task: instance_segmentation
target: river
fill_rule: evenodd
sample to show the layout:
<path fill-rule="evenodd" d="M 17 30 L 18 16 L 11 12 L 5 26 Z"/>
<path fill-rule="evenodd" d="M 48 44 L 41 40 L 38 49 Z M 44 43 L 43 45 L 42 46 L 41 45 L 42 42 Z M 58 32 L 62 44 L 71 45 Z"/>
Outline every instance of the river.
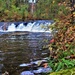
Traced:
<path fill-rule="evenodd" d="M 0 30 L 0 72 L 2 73 L 6 71 L 8 71 L 10 75 L 20 75 L 21 70 L 22 71 L 20 67 L 18 66 L 23 63 L 28 63 L 32 61 L 30 60 L 37 60 L 45 58 L 49 56 L 49 50 L 46 48 L 42 48 L 48 44 L 52 36 L 50 32 L 45 32 L 44 30 L 44 32 L 40 30 L 39 32 L 39 30 L 35 31 L 33 31 L 37 29 L 36 28 L 38 29 L 37 25 L 32 27 L 35 29 L 28 29 L 29 27 L 30 26 L 26 25 L 28 31 L 24 31 L 24 29 L 21 29 L 25 27 L 22 27 L 24 25 L 21 25 L 21 27 L 18 26 L 18 29 L 15 28 L 14 25 L 9 25 L 7 26 L 6 24 L 5 28 L 6 30 L 1 29 L 4 27 L 1 27 L 5 24 L 3 23 L 1 23 L 0 28 L 1 32 Z M 32 32 L 30 31 L 33 30 Z"/>

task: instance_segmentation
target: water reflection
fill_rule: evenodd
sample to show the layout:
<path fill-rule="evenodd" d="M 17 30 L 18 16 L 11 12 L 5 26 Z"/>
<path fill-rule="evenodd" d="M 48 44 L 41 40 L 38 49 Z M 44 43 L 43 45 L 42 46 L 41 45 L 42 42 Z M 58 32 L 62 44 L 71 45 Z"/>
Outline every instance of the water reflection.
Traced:
<path fill-rule="evenodd" d="M 43 57 L 42 53 L 45 51 L 50 52 L 47 50 L 43 50 L 43 45 L 47 45 L 48 43 L 49 42 L 44 42 L 44 40 L 49 40 L 51 38 L 50 33 L 41 33 L 35 32 L 37 33 L 27 32 L 11 32 L 7 33 L 1 33 L 0 38 L 0 64 L 3 64 L 4 66 L 2 70 L 3 73 L 3 71 L 7 71 L 11 74 L 9 75 L 19 75 L 21 71 L 19 71 L 19 65 L 23 63 L 29 63 L 30 61 L 30 59 L 36 60 L 38 59 L 42 59 Z"/>

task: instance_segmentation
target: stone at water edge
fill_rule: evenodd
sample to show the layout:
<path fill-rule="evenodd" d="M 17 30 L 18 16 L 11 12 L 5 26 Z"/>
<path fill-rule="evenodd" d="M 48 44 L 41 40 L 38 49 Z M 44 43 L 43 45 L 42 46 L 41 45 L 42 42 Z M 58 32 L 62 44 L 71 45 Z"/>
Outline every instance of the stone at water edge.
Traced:
<path fill-rule="evenodd" d="M 36 70 L 33 70 L 33 73 L 39 74 L 40 73 L 48 73 L 52 71 L 53 70 L 49 67 L 45 68 L 44 67 L 40 67 Z"/>
<path fill-rule="evenodd" d="M 32 64 L 37 64 L 35 65 L 39 66 L 43 63 L 41 62 L 47 62 L 47 60 L 43 59 L 45 60 L 40 60 L 29 62 Z"/>
<path fill-rule="evenodd" d="M 23 64 L 18 65 L 21 67 L 31 66 L 30 65 L 32 64 L 27 64 L 23 63 Z"/>
<path fill-rule="evenodd" d="M 35 74 L 30 71 L 24 71 L 19 75 L 33 75 Z"/>

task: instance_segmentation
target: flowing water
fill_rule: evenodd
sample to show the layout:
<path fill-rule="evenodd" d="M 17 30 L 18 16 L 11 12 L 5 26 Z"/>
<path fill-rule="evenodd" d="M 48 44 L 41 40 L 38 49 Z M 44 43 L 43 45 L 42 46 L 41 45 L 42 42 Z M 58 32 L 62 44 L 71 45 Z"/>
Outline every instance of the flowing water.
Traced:
<path fill-rule="evenodd" d="M 47 45 L 49 42 L 49 41 L 51 38 L 52 37 L 51 32 L 48 27 L 52 22 L 52 21 L 45 20 L 44 22 L 44 20 L 42 21 L 38 20 L 40 21 L 36 21 L 32 22 L 34 21 L 24 22 L 17 22 L 11 23 L 11 22 L 9 23 L 5 22 L 7 23 L 1 22 L 0 25 L 0 71 L 1 73 L 7 71 L 8 71 L 10 75 L 20 75 L 20 72 L 23 70 L 18 66 L 23 63 L 28 63 L 32 61 L 30 60 L 35 60 L 42 59 L 48 56 L 49 56 L 49 50 L 47 49 L 43 49 L 43 47 Z"/>

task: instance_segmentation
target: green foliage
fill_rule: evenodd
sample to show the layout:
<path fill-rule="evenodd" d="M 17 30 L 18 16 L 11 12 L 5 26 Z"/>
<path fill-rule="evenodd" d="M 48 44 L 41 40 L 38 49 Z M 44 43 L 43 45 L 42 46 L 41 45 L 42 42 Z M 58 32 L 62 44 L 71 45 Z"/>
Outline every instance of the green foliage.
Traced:
<path fill-rule="evenodd" d="M 0 0 L 0 4 L 2 5 L 0 6 L 0 12 L 2 13 L 0 14 L 0 21 L 21 21 L 22 20 L 25 19 L 24 17 L 27 17 L 28 16 L 28 8 L 29 8 L 29 5 L 27 3 L 24 4 L 24 3 L 19 3 L 19 4 L 17 3 L 17 0 L 7 0 L 8 1 Z M 18 2 L 20 2 L 18 1 Z M 18 4 L 18 5 L 17 5 Z"/>
<path fill-rule="evenodd" d="M 65 5 L 67 5 L 67 3 L 63 3 L 63 5 L 62 4 L 60 4 L 61 6 L 58 13 L 59 13 L 58 17 L 56 18 L 55 19 L 56 22 L 52 25 L 49 27 L 54 31 L 52 32 L 54 36 L 53 37 L 54 41 L 49 44 L 50 55 L 50 59 L 51 58 L 53 59 L 49 61 L 49 65 L 52 67 L 53 71 L 58 71 L 69 68 L 73 68 L 75 65 L 75 24 L 71 24 L 71 18 L 72 14 L 71 13 L 67 14 L 70 10 L 70 8 L 66 7 L 66 8 L 65 10 L 64 7 L 66 6 L 62 6 Z M 62 75 L 60 74 L 52 74 L 55 75 Z M 68 11 L 66 11 L 67 8 Z M 69 73 L 65 74 L 68 75 L 68 74 Z M 65 75 L 64 73 L 63 75 Z M 64 12 L 61 12 L 62 11 Z"/>
<path fill-rule="evenodd" d="M 31 11 L 31 7 L 27 0 L 23 1 L 25 0 L 6 0 L 8 1 L 4 0 L 0 0 L 0 13 L 1 11 L 0 17 L 0 21 L 16 21 L 30 19 L 54 19 L 58 17 L 59 17 L 59 15 L 63 14 L 61 13 L 65 14 L 65 15 L 70 13 L 68 9 L 70 9 L 68 8 L 70 7 L 66 8 L 67 4 L 66 6 L 65 2 L 62 1 L 64 0 L 59 1 L 61 0 L 38 0 L 37 4 L 36 2 L 34 9 L 35 7 L 34 13 L 33 11 L 33 16 L 30 10 L 29 12 L 30 9 Z M 5 11 L 9 10 L 8 11 L 8 12 Z M 69 1 L 68 2 L 69 4 Z"/>
<path fill-rule="evenodd" d="M 47 61 L 49 62 L 49 66 L 51 67 L 53 72 L 55 72 L 69 68 L 67 69 L 69 69 L 74 67 L 75 65 L 75 60 L 68 60 L 63 58 L 61 59 L 53 60 L 55 59 Z"/>
<path fill-rule="evenodd" d="M 65 17 L 64 16 L 61 18 L 60 18 L 59 22 L 58 22 L 50 28 L 54 29 L 53 30 L 54 32 L 54 30 L 58 32 L 55 34 L 54 35 L 54 39 L 55 39 L 54 43 L 50 44 L 49 47 L 50 51 L 53 51 L 51 53 L 51 57 L 53 53 L 54 54 L 59 58 L 61 54 L 61 59 L 63 55 L 64 58 L 65 56 L 64 57 L 65 53 L 67 53 L 66 57 L 67 56 L 74 54 L 75 54 L 75 45 L 74 47 L 75 43 L 74 40 L 75 42 L 75 37 L 74 39 L 75 35 L 74 31 L 75 29 L 75 25 L 70 24 L 70 15 L 69 15 Z M 63 19 L 64 17 L 64 21 Z"/>
<path fill-rule="evenodd" d="M 62 14 L 58 16 L 55 20 L 56 21 L 53 25 L 52 24 L 50 28 L 54 31 L 52 32 L 54 36 L 55 37 L 53 37 L 55 41 L 53 42 L 55 43 L 51 43 L 49 46 L 50 52 L 51 52 L 50 56 L 56 57 L 55 56 L 58 58 L 61 58 L 69 56 L 73 54 L 74 56 L 75 54 L 75 45 L 74 47 L 75 43 L 74 40 L 75 42 L 75 32 L 74 34 L 75 29 L 75 25 L 72 25 L 71 22 L 71 18 L 72 14 L 71 13 L 67 14 L 68 13 L 60 13 Z M 66 6 L 66 8 L 68 11 L 69 13 L 70 10 L 67 6 L 68 6 L 67 3 L 64 3 L 63 5 L 65 4 Z M 65 11 L 64 6 L 62 6 L 61 5 L 60 10 L 63 10 L 63 12 Z M 65 15 L 66 14 L 68 15 Z"/>
<path fill-rule="evenodd" d="M 49 45 L 50 53 L 50 57 L 52 57 L 52 60 L 50 60 L 49 65 L 52 67 L 53 71 L 53 72 L 58 71 L 69 68 L 71 68 L 75 67 L 75 41 L 74 43 L 75 39 L 74 37 L 75 37 L 74 29 L 75 31 L 75 25 L 70 24 L 70 15 L 65 16 L 63 15 L 61 19 L 61 17 L 59 18 L 60 20 L 57 19 L 57 21 L 53 26 L 49 27 L 53 29 L 54 32 L 54 30 L 57 31 L 54 35 L 53 33 L 54 37 L 54 42 Z M 55 74 L 55 73 L 52 75 L 62 75 L 60 74 Z M 66 73 L 69 75 L 71 74 L 68 74 L 69 72 Z M 64 17 L 64 21 L 63 19 Z M 65 75 L 64 73 L 63 75 Z"/>
<path fill-rule="evenodd" d="M 61 70 L 61 71 L 50 73 L 52 74 L 47 74 L 50 75 L 75 75 L 75 68 L 73 68 L 71 69 Z"/>

